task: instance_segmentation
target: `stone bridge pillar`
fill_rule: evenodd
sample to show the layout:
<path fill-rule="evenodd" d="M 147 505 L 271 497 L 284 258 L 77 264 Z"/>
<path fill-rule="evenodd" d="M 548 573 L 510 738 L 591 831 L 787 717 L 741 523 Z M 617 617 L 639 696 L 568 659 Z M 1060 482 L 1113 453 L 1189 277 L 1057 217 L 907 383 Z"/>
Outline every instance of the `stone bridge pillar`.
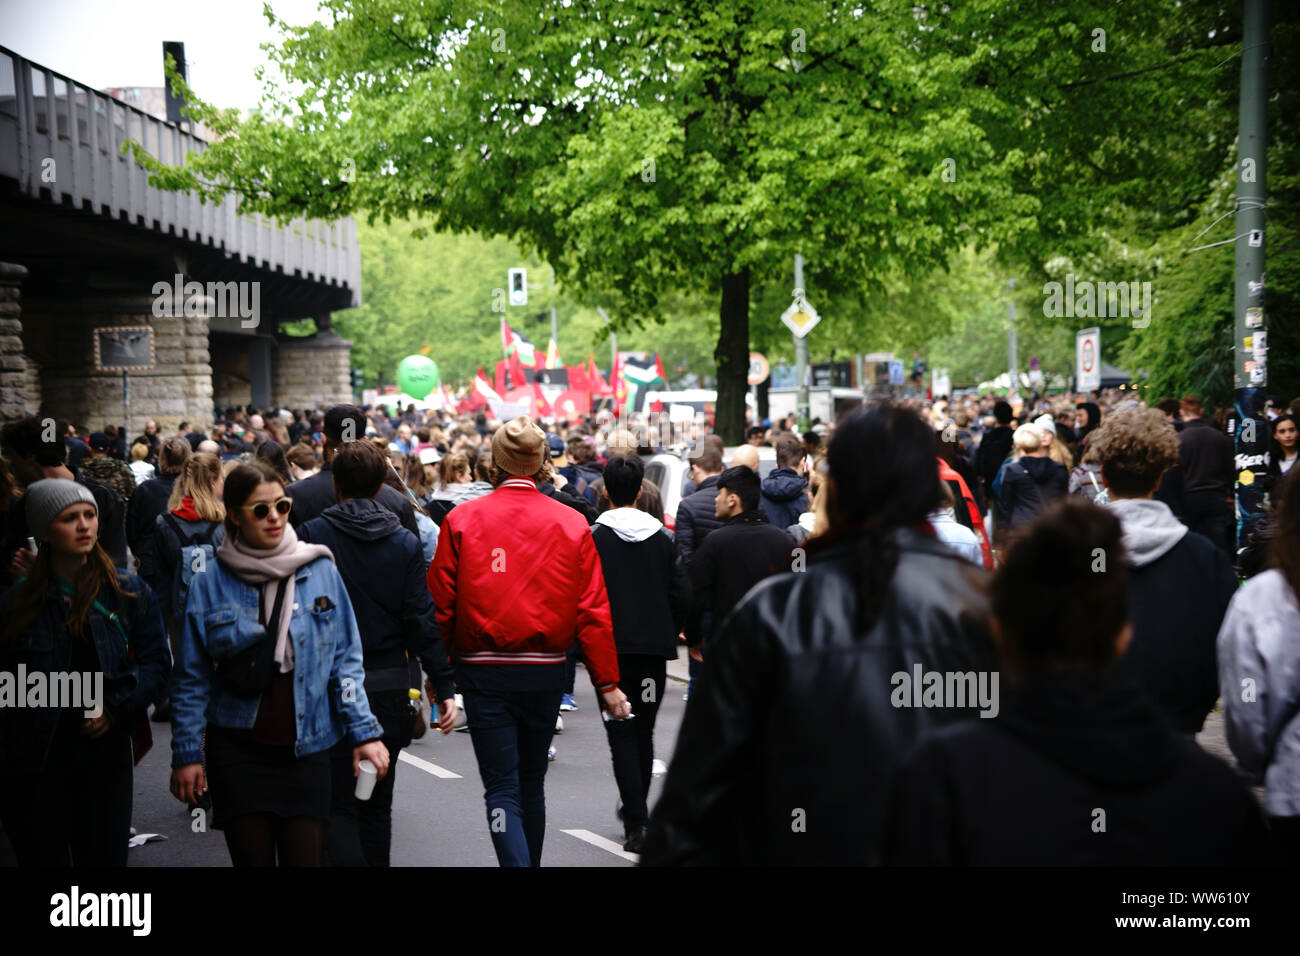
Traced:
<path fill-rule="evenodd" d="M 35 364 L 23 353 L 21 293 L 21 284 L 28 273 L 24 266 L 12 263 L 0 263 L 0 421 L 10 422 L 38 412 L 40 405 L 40 387 Z"/>
<path fill-rule="evenodd" d="M 275 407 L 324 409 L 339 403 L 351 402 L 353 398 L 350 377 L 350 351 L 353 343 L 342 338 L 326 326 L 325 330 L 308 337 L 294 337 L 278 336 L 274 367 L 273 394 Z"/>
<path fill-rule="evenodd" d="M 124 424 L 123 373 L 95 371 L 92 329 L 109 326 L 149 326 L 154 330 L 155 368 L 130 373 L 130 421 L 126 423 L 131 437 L 141 434 L 146 419 L 157 421 L 163 434 L 173 434 L 182 420 L 206 432 L 213 422 L 212 385 L 207 316 L 155 316 L 153 295 L 95 294 L 28 303 L 23 337 L 29 352 L 39 361 L 44 412 L 96 430 L 107 424 Z"/>

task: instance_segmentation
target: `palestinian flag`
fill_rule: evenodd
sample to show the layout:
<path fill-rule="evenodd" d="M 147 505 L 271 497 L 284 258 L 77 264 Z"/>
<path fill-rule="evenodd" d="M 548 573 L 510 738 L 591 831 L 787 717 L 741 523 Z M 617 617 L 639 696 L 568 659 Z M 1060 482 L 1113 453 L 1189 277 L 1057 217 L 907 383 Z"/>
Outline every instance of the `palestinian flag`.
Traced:
<path fill-rule="evenodd" d="M 503 317 L 501 321 L 501 333 L 503 354 L 508 360 L 512 354 L 516 354 L 523 365 L 528 366 L 534 366 L 536 361 L 535 348 L 533 344 L 526 336 L 510 327 Z"/>
<path fill-rule="evenodd" d="M 641 403 L 641 395 L 650 387 L 656 384 L 667 385 L 666 374 L 657 350 L 652 358 L 639 358 L 632 354 L 622 359 L 622 377 L 627 392 L 625 404 L 621 402 L 628 411 L 634 411 Z"/>

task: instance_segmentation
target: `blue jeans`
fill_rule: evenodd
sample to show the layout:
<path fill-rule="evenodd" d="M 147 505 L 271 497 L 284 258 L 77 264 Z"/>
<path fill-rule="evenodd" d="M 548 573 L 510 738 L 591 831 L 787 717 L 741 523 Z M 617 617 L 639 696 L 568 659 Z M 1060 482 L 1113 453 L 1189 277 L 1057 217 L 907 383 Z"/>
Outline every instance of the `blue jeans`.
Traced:
<path fill-rule="evenodd" d="M 547 752 L 552 739 L 563 688 L 564 664 L 551 667 L 472 665 L 458 669 L 457 684 L 463 695 L 468 724 L 485 792 L 486 816 L 500 866 L 539 866 L 545 831 L 544 779 L 548 766 Z"/>

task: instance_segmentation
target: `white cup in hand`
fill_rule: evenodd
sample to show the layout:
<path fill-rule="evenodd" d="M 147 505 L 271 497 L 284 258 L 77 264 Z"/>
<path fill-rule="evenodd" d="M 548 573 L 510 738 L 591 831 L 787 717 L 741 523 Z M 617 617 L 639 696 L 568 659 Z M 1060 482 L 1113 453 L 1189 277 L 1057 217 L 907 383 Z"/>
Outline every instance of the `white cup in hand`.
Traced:
<path fill-rule="evenodd" d="M 365 801 L 370 799 L 378 778 L 377 768 L 370 760 L 362 758 L 358 763 L 359 771 L 355 791 L 355 797 L 359 800 Z"/>

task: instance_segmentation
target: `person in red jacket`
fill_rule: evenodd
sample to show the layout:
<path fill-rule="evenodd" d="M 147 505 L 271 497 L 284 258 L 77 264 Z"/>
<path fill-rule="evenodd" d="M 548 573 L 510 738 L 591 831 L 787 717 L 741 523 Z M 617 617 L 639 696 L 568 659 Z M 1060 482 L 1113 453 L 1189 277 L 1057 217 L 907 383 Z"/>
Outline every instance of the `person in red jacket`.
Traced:
<path fill-rule="evenodd" d="M 632 711 L 618 684 L 619 676 L 609 603 L 600 562 L 587 522 L 578 512 L 540 493 L 538 483 L 550 480 L 549 452 L 544 431 L 524 416 L 499 427 L 492 439 L 492 494 L 458 504 L 444 519 L 427 579 L 442 634 L 450 649 L 484 788 L 488 824 L 501 866 L 539 866 L 545 826 L 544 778 L 548 767 L 547 756 L 564 687 L 566 653 L 575 641 L 610 719 L 627 719 Z"/>

